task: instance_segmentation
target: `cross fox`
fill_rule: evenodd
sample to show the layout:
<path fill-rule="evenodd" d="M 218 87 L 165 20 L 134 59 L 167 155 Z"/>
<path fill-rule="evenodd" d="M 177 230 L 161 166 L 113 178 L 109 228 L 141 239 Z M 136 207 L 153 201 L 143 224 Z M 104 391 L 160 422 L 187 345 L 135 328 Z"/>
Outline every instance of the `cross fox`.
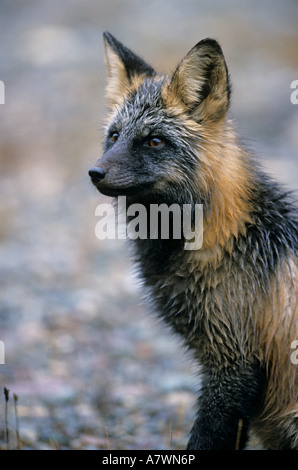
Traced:
<path fill-rule="evenodd" d="M 197 43 L 182 60 L 172 74 L 160 75 L 141 58 L 108 33 L 104 33 L 105 56 L 109 80 L 107 90 L 111 111 L 105 131 L 104 154 L 89 172 L 92 182 L 101 193 L 112 197 L 125 196 L 128 204 L 140 203 L 147 208 L 152 204 L 182 205 L 190 204 L 193 218 L 195 204 L 203 204 L 203 242 L 199 250 L 184 250 L 184 238 L 140 237 L 130 242 L 144 287 L 156 312 L 182 339 L 199 365 L 202 377 L 195 417 L 187 449 L 243 449 L 247 445 L 250 431 L 257 433 L 264 449 L 298 449 L 298 364 L 292 359 L 298 343 L 298 232 L 297 209 L 291 195 L 283 190 L 262 171 L 254 156 L 241 145 L 228 114 L 231 88 L 228 71 L 222 50 L 217 41 L 207 38 Z"/>

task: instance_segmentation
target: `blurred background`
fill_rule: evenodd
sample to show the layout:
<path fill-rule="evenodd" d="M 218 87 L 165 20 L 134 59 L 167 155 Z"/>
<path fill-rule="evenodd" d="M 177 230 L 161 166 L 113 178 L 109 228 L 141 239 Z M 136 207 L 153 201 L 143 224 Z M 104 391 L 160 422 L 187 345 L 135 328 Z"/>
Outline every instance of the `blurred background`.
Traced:
<path fill-rule="evenodd" d="M 102 127 L 108 109 L 104 94 L 106 79 L 103 51 L 102 33 L 107 29 L 161 72 L 170 72 L 194 44 L 206 36 L 218 39 L 224 51 L 233 83 L 232 115 L 246 144 L 259 154 L 265 168 L 290 189 L 298 190 L 298 106 L 291 103 L 291 82 L 298 79 L 298 5 L 296 0 L 253 0 L 249 2 L 242 0 L 152 0 L 148 2 L 137 0 L 0 0 L 0 79 L 5 83 L 5 104 L 0 104 L 0 339 L 5 344 L 5 364 L 0 364 L 0 444 L 5 449 L 8 427 L 10 448 L 16 447 L 13 393 L 18 396 L 19 431 L 23 448 L 42 449 L 153 449 L 178 448 L 185 446 L 192 421 L 195 393 L 198 383 L 194 367 L 177 340 L 151 317 L 141 300 L 141 296 L 125 246 L 121 241 L 99 241 L 95 236 L 95 209 L 101 199 L 88 180 L 88 170 L 101 155 Z M 5 404 L 3 386 L 10 390 L 10 401 Z M 6 406 L 8 424 L 4 419 Z"/>

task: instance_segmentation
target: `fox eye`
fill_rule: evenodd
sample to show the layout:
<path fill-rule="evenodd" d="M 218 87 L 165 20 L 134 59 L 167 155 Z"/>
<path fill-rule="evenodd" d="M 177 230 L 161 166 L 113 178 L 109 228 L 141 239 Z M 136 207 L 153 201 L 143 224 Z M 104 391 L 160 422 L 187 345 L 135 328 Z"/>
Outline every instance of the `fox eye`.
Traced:
<path fill-rule="evenodd" d="M 114 143 L 118 140 L 119 134 L 120 133 L 114 132 L 110 135 L 112 136 L 110 137 L 112 142 Z"/>
<path fill-rule="evenodd" d="M 148 142 L 149 146 L 152 147 L 158 147 L 163 145 L 164 143 L 164 142 L 161 138 L 157 137 L 151 137 Z"/>

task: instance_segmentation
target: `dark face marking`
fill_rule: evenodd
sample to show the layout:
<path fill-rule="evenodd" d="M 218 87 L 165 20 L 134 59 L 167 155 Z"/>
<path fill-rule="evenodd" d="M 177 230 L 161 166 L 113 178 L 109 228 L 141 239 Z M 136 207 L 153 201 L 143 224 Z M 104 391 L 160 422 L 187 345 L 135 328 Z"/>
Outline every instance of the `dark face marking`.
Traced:
<path fill-rule="evenodd" d="M 188 185 L 191 180 L 190 176 L 198 162 L 197 157 L 194 153 L 191 143 L 187 137 L 187 131 L 181 124 L 178 118 L 170 115 L 162 98 L 162 89 L 166 79 L 146 79 L 135 93 L 132 93 L 117 112 L 107 130 L 104 145 L 104 153 L 97 163 L 105 176 L 100 180 L 93 181 L 101 193 L 114 196 L 134 194 L 138 199 L 152 197 L 152 193 L 158 193 L 159 189 L 167 182 L 169 183 L 168 194 L 172 192 L 173 202 L 178 202 L 177 197 L 182 185 Z"/>

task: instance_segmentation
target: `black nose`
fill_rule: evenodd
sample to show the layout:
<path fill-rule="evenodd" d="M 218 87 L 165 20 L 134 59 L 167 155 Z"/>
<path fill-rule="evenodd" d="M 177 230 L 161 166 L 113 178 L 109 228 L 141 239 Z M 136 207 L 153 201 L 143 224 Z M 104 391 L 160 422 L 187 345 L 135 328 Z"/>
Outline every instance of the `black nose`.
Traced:
<path fill-rule="evenodd" d="M 93 183 L 97 183 L 101 181 L 105 176 L 105 172 L 102 168 L 98 167 L 94 166 L 96 167 L 92 167 L 89 171 L 89 175 Z"/>

